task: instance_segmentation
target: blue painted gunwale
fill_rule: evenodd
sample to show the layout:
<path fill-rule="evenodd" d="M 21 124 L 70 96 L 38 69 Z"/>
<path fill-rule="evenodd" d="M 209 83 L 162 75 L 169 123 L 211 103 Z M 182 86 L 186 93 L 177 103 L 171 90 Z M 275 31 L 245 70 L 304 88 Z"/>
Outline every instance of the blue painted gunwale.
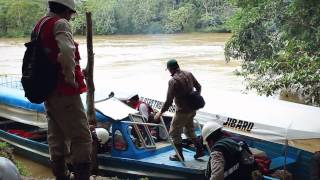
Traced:
<path fill-rule="evenodd" d="M 24 97 L 24 93 L 22 90 L 11 88 L 0 86 L 0 103 L 14 107 L 21 108 L 33 111 L 36 111 L 41 113 L 45 113 L 45 110 L 43 104 L 35 104 L 31 103 Z"/>
<path fill-rule="evenodd" d="M 38 104 L 30 103 L 26 98 L 23 91 L 19 89 L 4 87 L 0 85 L 0 104 L 2 104 L 16 108 L 19 108 L 36 112 L 41 113 L 45 113 L 44 103 Z M 105 122 L 113 120 L 112 119 L 108 117 L 101 114 L 100 112 L 96 111 L 96 115 L 97 119 L 101 122 Z M 82 98 L 83 103 L 85 104 L 85 98 Z M 84 95 L 80 96 L 83 97 L 84 97 Z"/>

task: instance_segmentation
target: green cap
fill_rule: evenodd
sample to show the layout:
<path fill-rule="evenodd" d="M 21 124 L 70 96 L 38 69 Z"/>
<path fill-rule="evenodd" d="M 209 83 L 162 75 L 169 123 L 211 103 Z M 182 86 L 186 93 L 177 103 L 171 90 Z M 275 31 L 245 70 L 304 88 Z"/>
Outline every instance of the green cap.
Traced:
<path fill-rule="evenodd" d="M 169 59 L 171 60 L 167 61 L 167 69 L 174 69 L 179 68 L 179 67 L 178 63 L 176 59 Z"/>

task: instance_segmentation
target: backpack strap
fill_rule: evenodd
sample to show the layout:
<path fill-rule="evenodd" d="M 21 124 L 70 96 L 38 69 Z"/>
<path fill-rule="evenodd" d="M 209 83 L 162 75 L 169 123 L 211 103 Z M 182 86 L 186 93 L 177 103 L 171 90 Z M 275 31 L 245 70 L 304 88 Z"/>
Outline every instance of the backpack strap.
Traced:
<path fill-rule="evenodd" d="M 52 17 L 48 16 L 47 16 L 43 18 L 38 25 L 35 26 L 32 32 L 31 36 L 31 40 L 38 40 L 39 37 L 43 29 L 43 28 Z M 36 29 L 38 28 L 38 30 L 36 33 Z"/>

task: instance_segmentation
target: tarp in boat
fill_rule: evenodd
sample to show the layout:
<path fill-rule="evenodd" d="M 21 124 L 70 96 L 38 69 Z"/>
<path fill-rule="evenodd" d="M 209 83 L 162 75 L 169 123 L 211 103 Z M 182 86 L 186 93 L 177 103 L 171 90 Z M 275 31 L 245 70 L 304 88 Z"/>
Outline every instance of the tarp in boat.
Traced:
<path fill-rule="evenodd" d="M 95 104 L 95 108 L 104 115 L 109 117 L 113 119 L 114 120 L 122 120 L 127 117 L 128 117 L 129 114 L 134 114 L 138 113 L 138 111 L 130 107 L 122 102 L 116 98 L 110 98 L 110 99 L 96 103 Z"/>

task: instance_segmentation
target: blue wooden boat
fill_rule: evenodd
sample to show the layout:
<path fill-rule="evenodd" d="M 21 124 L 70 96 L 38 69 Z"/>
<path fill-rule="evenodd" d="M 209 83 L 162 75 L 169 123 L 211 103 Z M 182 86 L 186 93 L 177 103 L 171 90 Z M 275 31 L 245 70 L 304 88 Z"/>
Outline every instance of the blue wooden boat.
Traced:
<path fill-rule="evenodd" d="M 173 162 L 168 160 L 168 156 L 175 152 L 169 143 L 162 143 L 161 145 L 156 143 L 154 148 L 150 147 L 136 147 L 131 140 L 128 134 L 122 134 L 125 142 L 127 140 L 127 145 L 121 147 L 112 142 L 112 148 L 98 154 L 99 168 L 99 174 L 114 177 L 114 176 L 128 178 L 148 177 L 152 179 L 191 179 L 198 178 L 203 179 L 203 174 L 206 164 L 207 157 L 201 160 L 193 160 L 194 151 L 186 149 L 184 150 L 184 154 L 186 161 L 184 165 L 179 162 Z M 48 166 L 49 164 L 48 144 L 46 142 L 46 132 L 36 127 L 22 124 L 6 119 L 0 119 L 0 140 L 8 143 L 12 145 L 17 153 Z M 128 130 L 128 124 L 120 122 L 116 122 L 113 127 L 115 133 L 112 138 L 119 139 L 120 133 Z M 30 133 L 37 134 L 38 137 L 26 138 L 16 134 L 8 132 L 8 130 L 14 130 L 18 130 L 17 129 L 26 131 Z M 39 137 L 40 134 L 44 135 Z"/>
<path fill-rule="evenodd" d="M 163 141 L 155 142 L 153 138 L 148 131 L 147 126 L 158 126 L 160 125 L 145 122 L 143 118 L 137 114 L 135 110 L 128 107 L 117 98 L 109 98 L 107 99 L 98 101 L 95 105 L 97 110 L 96 115 L 99 122 L 99 126 L 107 129 L 111 135 L 110 141 L 101 147 L 98 154 L 99 168 L 99 173 L 108 176 L 115 176 L 135 179 L 141 177 L 148 177 L 151 179 L 204 179 L 204 173 L 208 159 L 208 156 L 195 160 L 193 156 L 195 152 L 191 146 L 186 145 L 183 151 L 186 162 L 181 162 L 169 161 L 169 155 L 174 154 L 175 150 L 169 141 Z M 17 152 L 38 162 L 48 165 L 49 160 L 48 147 L 46 139 L 46 123 L 43 104 L 32 104 L 26 99 L 23 92 L 19 87 L 19 81 L 10 81 L 11 85 L 3 81 L 0 90 L 0 140 L 7 142 L 13 146 Z M 225 124 L 226 130 L 237 135 L 245 139 L 255 153 L 265 153 L 272 161 L 270 167 L 271 172 L 275 170 L 285 168 L 293 174 L 295 179 L 310 179 L 310 162 L 313 152 L 308 151 L 301 148 L 293 147 L 286 144 L 274 142 L 250 135 L 235 132 L 236 127 L 228 127 L 228 117 L 218 115 L 206 112 L 199 112 L 197 118 L 201 125 L 205 121 L 213 120 Z M 162 102 L 146 98 L 142 98 L 148 103 L 156 109 Z M 164 125 L 170 121 L 170 111 L 164 119 Z M 132 133 L 133 129 L 138 132 L 138 136 L 134 137 Z M 174 106 L 170 109 L 174 112 Z M 237 118 L 231 115 L 229 118 Z M 268 176 L 264 179 L 271 179 Z"/>
<path fill-rule="evenodd" d="M 169 161 L 168 156 L 175 153 L 173 146 L 168 141 L 155 142 L 149 131 L 146 127 L 148 124 L 144 122 L 143 118 L 137 114 L 137 111 L 131 108 L 116 98 L 96 102 L 97 110 L 96 115 L 100 126 L 107 128 L 113 138 L 99 150 L 98 158 L 99 166 L 99 173 L 103 175 L 129 178 L 148 177 L 152 179 L 203 179 L 206 166 L 207 156 L 197 160 L 193 158 L 195 151 L 188 149 L 184 149 L 184 156 L 186 161 L 184 163 L 180 162 Z M 12 81 L 8 84 L 4 83 L 0 88 L 0 140 L 7 142 L 13 146 L 16 152 L 40 163 L 48 165 L 49 160 L 48 145 L 46 139 L 47 130 L 43 104 L 32 104 L 25 98 L 22 90 Z M 134 138 L 130 132 L 133 128 L 138 131 L 144 136 Z M 158 126 L 158 124 L 150 124 L 148 125 Z"/>

